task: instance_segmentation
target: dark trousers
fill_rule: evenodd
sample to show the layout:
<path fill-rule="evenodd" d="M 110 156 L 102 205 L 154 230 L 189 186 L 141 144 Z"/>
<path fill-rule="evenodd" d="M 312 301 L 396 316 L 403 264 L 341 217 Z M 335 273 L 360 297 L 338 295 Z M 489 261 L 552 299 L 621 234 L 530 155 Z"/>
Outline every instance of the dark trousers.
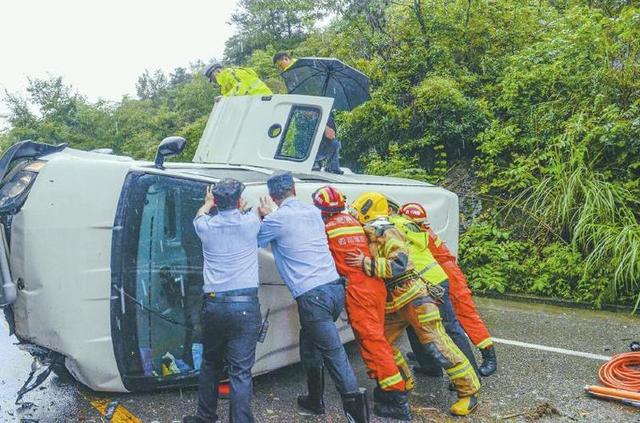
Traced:
<path fill-rule="evenodd" d="M 326 161 L 325 168 L 326 171 L 334 172 L 340 170 L 339 156 L 341 147 L 341 142 L 336 139 L 331 140 L 323 140 L 320 145 L 315 160 L 315 164 L 318 169 L 322 161 Z"/>
<path fill-rule="evenodd" d="M 246 296 L 253 297 L 250 301 L 236 302 L 218 302 L 205 296 L 202 314 L 202 322 L 203 360 L 199 380 L 198 403 L 197 417 L 204 422 L 215 422 L 217 418 L 218 386 L 226 360 L 231 387 L 229 416 L 232 423 L 246 423 L 254 421 L 251 409 L 252 389 L 253 389 L 251 371 L 255 361 L 255 353 L 261 321 L 260 307 L 257 295 L 257 287 L 216 293 L 216 299 L 231 296 Z"/>
<path fill-rule="evenodd" d="M 338 282 L 319 286 L 303 294 L 297 298 L 298 309 L 301 327 L 300 334 L 300 352 L 301 360 L 305 368 L 326 366 L 330 376 L 336 385 L 337 389 L 341 395 L 358 392 L 358 386 L 355 376 L 340 338 L 335 322 L 344 308 L 345 298 L 344 286 Z"/>
<path fill-rule="evenodd" d="M 442 299 L 442 303 L 438 307 L 442 318 L 442 322 L 446 332 L 458 347 L 465 355 L 478 374 L 477 364 L 467 337 L 454 312 L 449 295 L 449 282 L 445 281 L 439 285 L 445 290 Z M 419 341 L 413 329 L 409 326 L 407 333 L 410 343 L 419 363 L 422 368 L 435 370 L 442 367 L 428 354 L 422 352 L 422 345 Z"/>

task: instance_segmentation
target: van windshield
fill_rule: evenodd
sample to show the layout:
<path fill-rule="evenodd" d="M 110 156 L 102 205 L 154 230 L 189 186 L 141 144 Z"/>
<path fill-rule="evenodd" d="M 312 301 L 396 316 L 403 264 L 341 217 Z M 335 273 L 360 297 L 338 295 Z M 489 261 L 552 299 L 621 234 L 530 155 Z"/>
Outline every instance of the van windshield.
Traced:
<path fill-rule="evenodd" d="M 114 336 L 120 369 L 127 388 L 137 383 L 150 383 L 145 379 L 155 379 L 161 386 L 165 380 L 195 376 L 199 370 L 201 345 L 199 337 L 199 312 L 201 308 L 203 279 L 202 272 L 203 261 L 201 245 L 193 227 L 192 220 L 203 201 L 206 183 L 161 175 L 130 175 L 121 203 L 123 218 L 119 242 L 114 242 L 114 257 L 119 257 L 119 272 L 113 276 L 115 284 L 119 283 L 123 299 L 117 304 L 112 303 L 112 313 L 116 319 L 116 326 L 122 329 Z"/>

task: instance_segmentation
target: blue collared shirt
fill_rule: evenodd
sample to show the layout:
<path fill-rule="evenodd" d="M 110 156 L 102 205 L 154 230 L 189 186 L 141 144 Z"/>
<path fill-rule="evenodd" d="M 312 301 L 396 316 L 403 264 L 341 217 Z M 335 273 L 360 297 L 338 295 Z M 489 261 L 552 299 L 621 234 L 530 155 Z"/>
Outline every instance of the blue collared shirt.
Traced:
<path fill-rule="evenodd" d="M 258 243 L 260 247 L 266 247 L 270 242 L 275 262 L 281 277 L 295 298 L 316 287 L 337 280 L 339 276 L 329 249 L 323 221 L 319 210 L 315 207 L 291 197 L 284 200 L 279 208 L 264 218 L 258 237 Z"/>
<path fill-rule="evenodd" d="M 257 288 L 259 282 L 258 273 L 257 236 L 260 229 L 260 221 L 254 213 L 243 214 L 237 209 L 221 211 L 215 216 L 204 215 L 198 216 L 193 221 L 196 232 L 202 243 L 204 260 L 203 272 L 205 293 L 216 292 L 247 288 Z"/>

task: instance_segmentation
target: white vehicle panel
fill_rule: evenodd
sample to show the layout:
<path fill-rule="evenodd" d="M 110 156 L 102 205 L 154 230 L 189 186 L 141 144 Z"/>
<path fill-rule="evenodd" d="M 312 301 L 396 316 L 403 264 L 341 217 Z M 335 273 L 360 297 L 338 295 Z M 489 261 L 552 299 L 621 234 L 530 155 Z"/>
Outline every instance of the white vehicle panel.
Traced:
<path fill-rule="evenodd" d="M 51 160 L 42 170 L 24 206 L 14 219 L 12 229 L 11 267 L 15 280 L 21 279 L 24 284 L 13 307 L 15 315 L 16 331 L 20 337 L 65 355 L 67 368 L 77 379 L 96 390 L 115 391 L 124 390 L 117 368 L 113 351 L 110 320 L 111 252 L 112 227 L 123 181 L 130 165 L 126 163 L 82 160 L 61 154 L 58 159 Z"/>
<path fill-rule="evenodd" d="M 267 97 L 255 96 L 223 97 L 213 109 L 193 160 L 196 163 L 218 163 L 248 165 L 289 170 L 293 172 L 310 172 L 316 155 L 333 102 L 333 98 L 295 95 L 274 95 Z M 300 161 L 275 159 L 277 149 L 286 132 L 289 118 L 293 107 L 316 109 L 321 112 L 316 131 L 313 144 L 307 157 Z M 280 125 L 282 131 L 275 137 L 269 137 L 269 128 L 274 125 Z"/>

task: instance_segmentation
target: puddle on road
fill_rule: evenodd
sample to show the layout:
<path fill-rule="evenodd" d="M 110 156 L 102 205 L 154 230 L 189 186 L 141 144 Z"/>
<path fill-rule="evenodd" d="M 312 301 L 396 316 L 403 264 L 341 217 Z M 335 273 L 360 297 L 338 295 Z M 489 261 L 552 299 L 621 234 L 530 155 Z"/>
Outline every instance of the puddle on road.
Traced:
<path fill-rule="evenodd" d="M 38 421 L 46 417 L 46 421 L 56 421 L 61 420 L 78 411 L 83 406 L 83 400 L 74 386 L 65 384 L 62 380 L 55 375 L 51 375 L 41 386 L 26 394 L 21 405 L 15 405 L 16 395 L 28 377 L 33 359 L 27 352 L 20 350 L 15 344 L 19 341 L 14 337 L 9 337 L 7 327 L 0 324 L 0 357 L 2 357 L 2 364 L 0 368 L 0 421 L 19 421 L 20 419 Z"/>

